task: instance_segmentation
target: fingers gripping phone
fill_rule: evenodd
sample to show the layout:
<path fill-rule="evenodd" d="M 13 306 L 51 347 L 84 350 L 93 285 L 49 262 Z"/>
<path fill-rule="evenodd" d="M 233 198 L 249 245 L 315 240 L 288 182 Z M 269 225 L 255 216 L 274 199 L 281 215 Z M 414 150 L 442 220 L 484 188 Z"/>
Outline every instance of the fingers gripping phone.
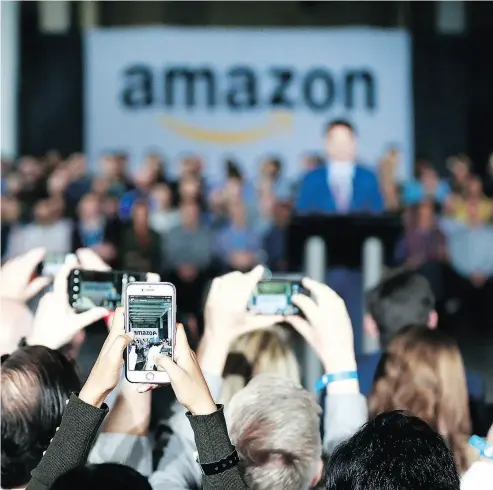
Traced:
<path fill-rule="evenodd" d="M 138 383 L 148 383 L 165 384 L 171 382 L 167 372 L 158 371 L 154 360 L 157 355 L 166 355 L 174 359 L 174 350 L 176 331 L 176 288 L 170 283 L 156 283 L 135 282 L 127 284 L 125 292 L 125 331 L 134 333 L 134 340 L 127 348 L 126 354 L 125 375 L 129 382 Z"/>
<path fill-rule="evenodd" d="M 263 280 L 258 283 L 250 299 L 248 306 L 248 310 L 255 314 L 264 315 L 303 315 L 298 307 L 292 303 L 292 296 L 298 294 L 305 294 L 309 296 L 309 292 L 303 286 L 300 279 L 287 279 L 276 278 L 268 280 Z"/>
<path fill-rule="evenodd" d="M 93 271 L 78 269 L 73 269 L 70 274 L 68 284 L 68 292 L 71 306 L 78 312 L 82 312 L 95 307 L 102 307 L 113 310 L 122 305 L 123 291 L 124 286 L 129 282 L 138 281 L 146 281 L 146 273 L 136 273 L 125 271 Z"/>

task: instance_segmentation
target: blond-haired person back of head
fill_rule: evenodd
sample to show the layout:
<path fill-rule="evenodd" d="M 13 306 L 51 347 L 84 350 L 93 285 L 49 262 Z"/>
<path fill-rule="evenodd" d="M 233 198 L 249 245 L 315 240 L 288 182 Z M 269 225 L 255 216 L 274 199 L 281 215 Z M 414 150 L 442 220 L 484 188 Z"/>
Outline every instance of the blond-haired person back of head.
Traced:
<path fill-rule="evenodd" d="M 404 410 L 424 420 L 443 436 L 453 453 L 459 472 L 464 473 L 472 463 L 471 452 L 467 445 L 468 439 L 472 432 L 465 372 L 461 355 L 455 341 L 442 332 L 430 329 L 426 326 L 409 326 L 401 330 L 390 342 L 381 365 L 381 369 L 368 400 L 370 419 L 374 418 L 381 412 L 395 410 Z"/>
<path fill-rule="evenodd" d="M 288 342 L 287 333 L 280 327 L 274 326 L 269 328 L 258 330 L 244 334 L 237 338 L 231 346 L 223 373 L 224 382 L 221 390 L 219 403 L 226 405 L 236 393 L 246 386 L 250 379 L 259 374 L 270 373 L 279 375 L 299 384 L 300 380 L 299 366 L 295 355 Z"/>

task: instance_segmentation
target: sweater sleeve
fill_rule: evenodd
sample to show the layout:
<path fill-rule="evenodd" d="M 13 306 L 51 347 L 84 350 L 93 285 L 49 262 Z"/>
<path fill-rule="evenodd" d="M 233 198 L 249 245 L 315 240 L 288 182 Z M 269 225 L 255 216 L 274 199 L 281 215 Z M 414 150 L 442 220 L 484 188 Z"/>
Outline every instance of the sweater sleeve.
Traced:
<path fill-rule="evenodd" d="M 31 474 L 32 477 L 25 490 L 45 490 L 51 487 L 56 479 L 74 467 L 85 464 L 92 445 L 103 421 L 108 412 L 107 406 L 103 404 L 101 408 L 94 407 L 82 401 L 73 393 L 63 414 L 61 423 L 41 461 Z"/>
<path fill-rule="evenodd" d="M 224 416 L 223 406 L 219 405 L 217 411 L 209 415 L 201 416 L 192 416 L 189 412 L 187 414 L 194 433 L 200 463 L 210 463 L 218 461 L 225 458 L 231 454 L 235 449 L 230 440 Z M 239 470 L 238 465 L 216 475 L 203 475 L 203 490 L 246 490 L 247 488 Z"/>

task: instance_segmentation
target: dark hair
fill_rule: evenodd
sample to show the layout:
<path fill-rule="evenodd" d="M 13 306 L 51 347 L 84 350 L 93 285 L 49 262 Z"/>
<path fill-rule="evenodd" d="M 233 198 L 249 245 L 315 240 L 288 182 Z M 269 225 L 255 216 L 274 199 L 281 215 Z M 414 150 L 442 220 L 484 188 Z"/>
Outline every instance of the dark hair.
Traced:
<path fill-rule="evenodd" d="M 393 335 L 404 327 L 413 324 L 428 324 L 430 312 L 434 310 L 435 299 L 430 286 L 425 277 L 413 271 L 407 271 L 395 275 L 384 281 L 369 292 L 366 297 L 367 307 L 379 330 L 381 343 L 385 346 Z"/>
<path fill-rule="evenodd" d="M 31 478 L 30 473 L 38 465 L 56 430 L 60 424 L 63 412 L 71 393 L 80 389 L 80 381 L 73 363 L 61 353 L 42 346 L 28 346 L 16 351 L 2 361 L 1 384 L 2 382 L 1 403 L 2 458 L 1 463 L 2 488 L 15 488 L 25 485 Z"/>
<path fill-rule="evenodd" d="M 329 122 L 326 126 L 325 134 L 327 134 L 329 131 L 338 126 L 342 126 L 346 128 L 352 132 L 355 136 L 356 132 L 355 128 L 348 120 L 340 118 L 341 119 L 335 119 Z"/>
<path fill-rule="evenodd" d="M 452 454 L 442 437 L 422 420 L 401 411 L 384 412 L 363 426 L 356 434 L 336 448 L 327 465 L 326 490 L 409 490 L 422 489 L 445 490 L 459 490 L 460 482 Z"/>
<path fill-rule="evenodd" d="M 225 163 L 226 165 L 226 173 L 228 178 L 231 178 L 241 180 L 243 179 L 242 173 L 240 169 L 240 167 L 238 163 L 231 159 L 227 159 Z"/>
<path fill-rule="evenodd" d="M 130 467 L 122 464 L 112 463 L 104 463 L 104 464 L 81 466 L 74 468 L 58 478 L 49 490 L 85 490 L 89 489 L 94 490 L 106 490 L 110 489 L 127 490 L 151 490 L 151 486 L 146 477 Z"/>

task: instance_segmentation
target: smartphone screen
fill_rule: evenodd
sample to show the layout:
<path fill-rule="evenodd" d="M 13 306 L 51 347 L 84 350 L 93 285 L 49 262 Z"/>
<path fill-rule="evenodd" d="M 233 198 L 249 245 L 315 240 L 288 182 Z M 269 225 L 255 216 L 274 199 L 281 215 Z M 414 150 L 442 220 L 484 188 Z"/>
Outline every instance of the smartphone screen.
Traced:
<path fill-rule="evenodd" d="M 309 295 L 308 291 L 302 286 L 300 281 L 284 280 L 265 280 L 258 283 L 249 302 L 248 309 L 255 314 L 270 315 L 296 315 L 301 313 L 298 307 L 293 304 L 291 299 L 294 294 L 305 294 Z"/>
<path fill-rule="evenodd" d="M 124 271 L 93 271 L 74 269 L 69 276 L 69 296 L 72 307 L 78 312 L 82 312 L 95 307 L 102 307 L 113 310 L 122 305 L 123 289 L 127 283 L 137 281 L 146 281 L 146 273 L 136 273 Z"/>
<path fill-rule="evenodd" d="M 172 306 L 173 302 L 171 296 L 139 295 L 129 295 L 127 308 L 128 314 L 128 330 L 135 333 L 134 340 L 129 347 L 127 367 L 127 371 L 158 371 L 154 361 L 155 356 L 160 354 L 172 357 L 172 335 L 173 323 Z"/>

